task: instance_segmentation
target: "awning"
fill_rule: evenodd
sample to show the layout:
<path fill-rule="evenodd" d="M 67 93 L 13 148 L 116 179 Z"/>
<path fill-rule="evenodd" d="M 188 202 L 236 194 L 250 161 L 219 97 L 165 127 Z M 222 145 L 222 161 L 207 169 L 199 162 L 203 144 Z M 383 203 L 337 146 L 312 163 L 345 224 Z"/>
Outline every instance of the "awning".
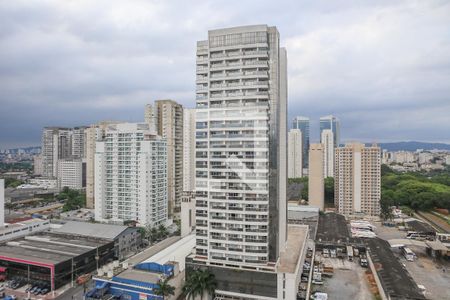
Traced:
<path fill-rule="evenodd" d="M 449 250 L 443 243 L 438 240 L 434 241 L 427 241 L 426 244 L 429 247 L 433 250 L 436 251 L 447 251 Z"/>

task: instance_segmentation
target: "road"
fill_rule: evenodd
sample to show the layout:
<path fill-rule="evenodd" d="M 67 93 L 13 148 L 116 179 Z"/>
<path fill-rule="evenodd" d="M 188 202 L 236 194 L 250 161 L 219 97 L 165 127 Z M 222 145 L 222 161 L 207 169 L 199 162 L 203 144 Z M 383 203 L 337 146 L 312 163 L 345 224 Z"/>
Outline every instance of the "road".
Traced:
<path fill-rule="evenodd" d="M 56 298 L 56 300 L 82 300 L 83 298 L 84 293 L 88 291 L 93 287 L 93 283 L 91 279 L 86 285 L 86 286 L 85 290 L 82 285 L 71 288 L 68 290 L 62 295 Z"/>

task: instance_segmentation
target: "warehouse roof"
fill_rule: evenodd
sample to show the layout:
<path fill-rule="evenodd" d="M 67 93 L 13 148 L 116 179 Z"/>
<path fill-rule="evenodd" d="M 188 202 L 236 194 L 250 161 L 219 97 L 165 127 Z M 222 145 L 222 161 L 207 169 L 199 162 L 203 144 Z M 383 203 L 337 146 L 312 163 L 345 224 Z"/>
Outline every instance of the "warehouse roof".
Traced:
<path fill-rule="evenodd" d="M 379 238 L 374 238 L 372 239 L 366 239 L 366 243 L 370 249 L 370 256 L 375 266 L 376 271 L 380 279 L 384 291 L 390 299 L 426 299 L 419 290 L 417 285 L 411 277 L 405 268 L 394 255 L 390 248 L 389 243 Z"/>
<path fill-rule="evenodd" d="M 113 240 L 123 232 L 130 227 L 119 225 L 114 225 L 94 223 L 73 221 L 69 221 L 59 228 L 56 228 L 52 231 L 63 233 L 71 234 L 75 234 L 85 236 L 109 239 Z"/>
<path fill-rule="evenodd" d="M 64 234 L 57 234 L 46 232 L 30 236 L 19 238 L 0 245 L 0 259 L 18 261 L 23 260 L 28 262 L 32 262 L 50 265 L 55 265 L 83 254 L 91 250 L 111 242 L 107 241 L 109 240 L 94 238 L 82 237 Z"/>

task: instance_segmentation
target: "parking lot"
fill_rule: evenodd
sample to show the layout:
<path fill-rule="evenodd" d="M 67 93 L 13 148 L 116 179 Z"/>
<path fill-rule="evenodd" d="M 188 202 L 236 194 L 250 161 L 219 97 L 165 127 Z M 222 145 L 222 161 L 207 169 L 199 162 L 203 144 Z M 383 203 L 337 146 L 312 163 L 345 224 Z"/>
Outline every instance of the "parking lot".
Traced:
<path fill-rule="evenodd" d="M 399 256 L 399 259 L 404 265 L 416 283 L 425 286 L 426 290 L 426 294 L 425 295 L 427 299 L 450 299 L 450 294 L 449 290 L 450 282 L 450 269 L 448 263 L 441 262 L 434 262 L 428 257 L 421 256 L 413 262 L 410 262 L 401 256 Z"/>
<path fill-rule="evenodd" d="M 426 289 L 425 297 L 428 299 L 450 299 L 449 291 L 450 277 L 450 264 L 443 260 L 434 260 L 426 254 L 426 249 L 422 247 L 408 246 L 417 255 L 417 259 L 412 262 L 405 259 L 399 249 L 392 249 L 394 254 L 402 265 L 404 266 L 416 284 L 423 285 Z M 376 232 L 379 237 L 385 240 L 394 239 L 405 238 L 406 232 L 398 230 L 396 227 L 390 227 L 382 226 L 381 223 L 376 223 L 377 228 Z"/>
<path fill-rule="evenodd" d="M 334 270 L 332 277 L 326 278 L 323 279 L 323 285 L 312 285 L 312 291 L 320 291 L 328 294 L 329 299 L 333 300 L 334 299 L 338 300 L 343 299 L 353 299 L 370 300 L 374 298 L 369 285 L 366 274 L 367 269 L 360 266 L 358 258 L 352 262 L 347 259 L 333 258 L 325 258 L 319 254 L 316 253 L 316 260 L 321 262 L 327 266 L 332 266 Z"/>

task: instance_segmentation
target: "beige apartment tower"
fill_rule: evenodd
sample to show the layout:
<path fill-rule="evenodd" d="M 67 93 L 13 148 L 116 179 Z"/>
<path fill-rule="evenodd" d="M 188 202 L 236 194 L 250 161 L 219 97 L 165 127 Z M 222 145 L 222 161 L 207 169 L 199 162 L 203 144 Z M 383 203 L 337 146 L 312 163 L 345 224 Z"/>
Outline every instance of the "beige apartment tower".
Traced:
<path fill-rule="evenodd" d="M 381 149 L 375 145 L 368 147 L 361 143 L 351 143 L 336 149 L 335 158 L 335 205 L 339 213 L 349 216 L 362 214 L 372 216 L 378 216 L 380 212 L 381 182 Z"/>
<path fill-rule="evenodd" d="M 323 145 L 319 143 L 310 144 L 309 155 L 309 180 L 308 191 L 309 205 L 316 207 L 323 211 L 324 209 L 324 185 L 323 166 L 324 156 Z"/>
<path fill-rule="evenodd" d="M 183 106 L 172 100 L 156 100 L 154 105 L 146 105 L 145 110 L 145 122 L 150 126 L 150 131 L 154 130 L 156 134 L 162 136 L 167 142 L 168 172 L 167 170 L 168 180 L 168 184 L 169 218 L 180 219 L 181 200 L 183 189 Z"/>

